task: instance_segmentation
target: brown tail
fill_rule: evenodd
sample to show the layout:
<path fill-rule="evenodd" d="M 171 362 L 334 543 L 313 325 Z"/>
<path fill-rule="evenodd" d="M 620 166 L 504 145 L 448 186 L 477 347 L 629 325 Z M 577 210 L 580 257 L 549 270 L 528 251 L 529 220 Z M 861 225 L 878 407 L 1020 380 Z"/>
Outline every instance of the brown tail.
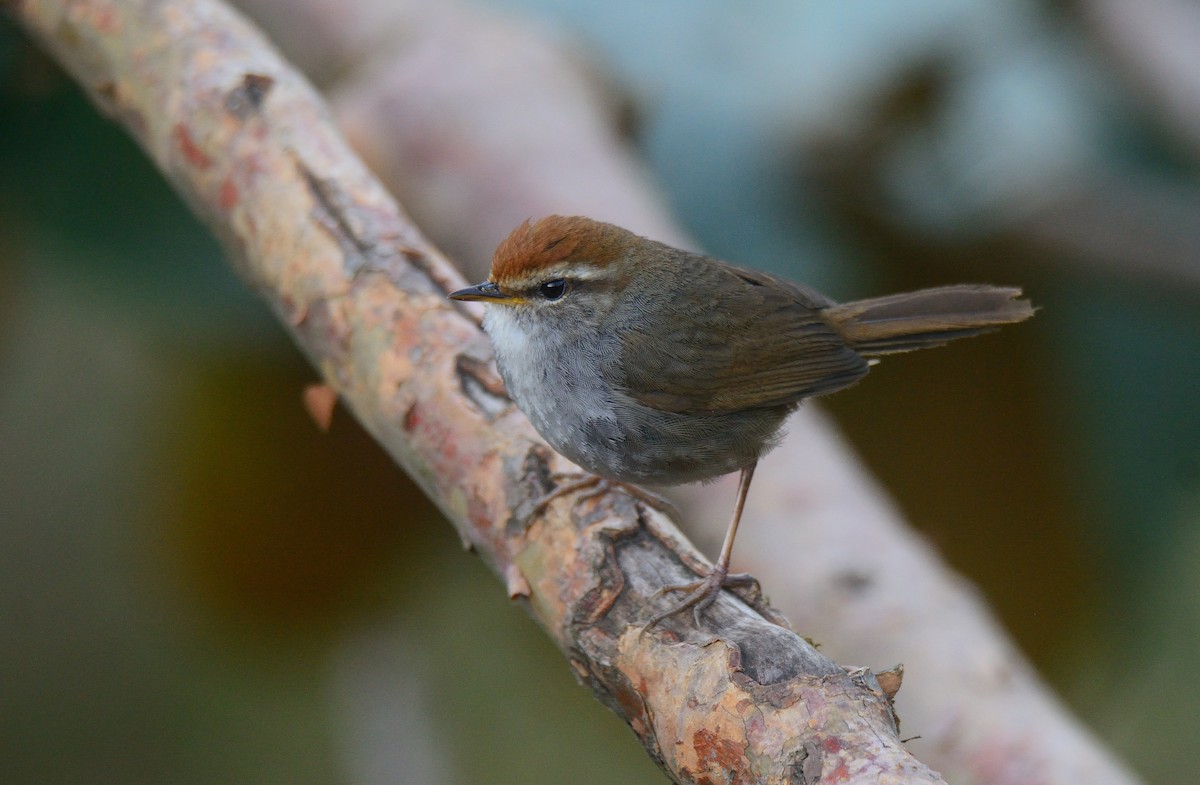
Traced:
<path fill-rule="evenodd" d="M 855 350 L 867 355 L 888 354 L 941 345 L 953 339 L 989 332 L 1005 324 L 1020 322 L 1032 316 L 1035 310 L 1027 300 L 1017 299 L 1022 293 L 1020 288 L 962 284 L 868 299 L 831 306 L 823 312 Z"/>

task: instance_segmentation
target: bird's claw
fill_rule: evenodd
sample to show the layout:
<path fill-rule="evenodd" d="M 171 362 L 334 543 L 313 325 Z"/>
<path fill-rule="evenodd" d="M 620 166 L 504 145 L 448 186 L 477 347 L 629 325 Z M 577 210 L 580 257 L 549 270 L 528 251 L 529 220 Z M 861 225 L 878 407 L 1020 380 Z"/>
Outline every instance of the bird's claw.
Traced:
<path fill-rule="evenodd" d="M 706 577 L 686 584 L 662 586 L 651 598 L 656 599 L 670 593 L 683 592 L 687 593 L 683 600 L 665 611 L 654 616 L 642 626 L 643 631 L 649 630 L 665 619 L 691 608 L 697 628 L 703 627 L 701 613 L 716 601 L 722 589 L 757 585 L 757 580 L 748 573 L 739 573 L 729 574 L 715 567 Z"/>
<path fill-rule="evenodd" d="M 671 502 L 664 498 L 634 485 L 604 478 L 594 475 L 554 475 L 553 479 L 558 480 L 571 479 L 557 486 L 539 498 L 534 505 L 529 517 L 535 518 L 543 514 L 552 502 L 562 496 L 579 491 L 586 491 L 577 498 L 576 503 L 582 502 L 611 490 L 620 489 L 635 499 L 661 512 L 673 517 L 677 516 L 677 510 Z"/>

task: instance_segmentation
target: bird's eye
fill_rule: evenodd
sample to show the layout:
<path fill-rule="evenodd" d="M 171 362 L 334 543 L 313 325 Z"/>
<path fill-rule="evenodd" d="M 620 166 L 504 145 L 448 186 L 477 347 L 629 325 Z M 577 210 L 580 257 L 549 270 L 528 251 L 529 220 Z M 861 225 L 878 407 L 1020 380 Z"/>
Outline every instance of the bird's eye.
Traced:
<path fill-rule="evenodd" d="M 563 279 L 552 279 L 539 285 L 538 290 L 539 295 L 545 300 L 552 301 L 560 299 L 566 291 L 566 281 Z"/>

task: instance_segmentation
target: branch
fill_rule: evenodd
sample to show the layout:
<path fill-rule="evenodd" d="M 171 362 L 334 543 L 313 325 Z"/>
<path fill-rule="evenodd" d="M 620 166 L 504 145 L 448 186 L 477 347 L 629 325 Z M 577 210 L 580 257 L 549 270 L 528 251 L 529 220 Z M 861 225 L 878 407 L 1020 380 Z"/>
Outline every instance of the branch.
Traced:
<path fill-rule="evenodd" d="M 215 0 L 23 0 L 14 6 L 17 17 L 78 80 L 99 107 L 125 126 L 223 243 L 241 276 L 270 304 L 321 373 L 367 428 L 418 482 L 562 647 L 579 679 L 630 725 L 655 760 L 678 782 L 941 782 L 937 775 L 913 759 L 898 741 L 890 698 L 898 680 L 879 680 L 865 668 L 846 673 L 789 630 L 766 621 L 733 595 L 725 594 L 709 614 L 714 634 L 697 631 L 688 619 L 670 619 L 648 633 L 637 624 L 671 601 L 654 596 L 659 586 L 687 579 L 699 558 L 668 520 L 619 493 L 588 499 L 564 496 L 542 516 L 530 516 L 535 501 L 554 486 L 554 474 L 578 471 L 547 448 L 499 390 L 490 367 L 490 345 L 471 319 L 447 303 L 443 292 L 462 283 L 456 271 L 421 235 L 338 137 L 317 95 L 242 18 Z"/>

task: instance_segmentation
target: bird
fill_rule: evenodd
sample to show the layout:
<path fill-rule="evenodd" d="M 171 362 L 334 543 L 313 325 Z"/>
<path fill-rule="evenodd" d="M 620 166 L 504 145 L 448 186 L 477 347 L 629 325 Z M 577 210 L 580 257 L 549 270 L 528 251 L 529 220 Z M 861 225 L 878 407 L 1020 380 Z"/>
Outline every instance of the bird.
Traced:
<path fill-rule="evenodd" d="M 597 478 L 627 485 L 671 486 L 711 480 L 736 471 L 740 476 L 731 520 L 713 569 L 690 584 L 664 586 L 660 593 L 684 593 L 682 600 L 651 619 L 648 626 L 691 608 L 697 624 L 724 587 L 749 583 L 749 576 L 729 573 L 733 546 L 757 461 L 780 441 L 785 421 L 804 399 L 834 393 L 857 383 L 882 356 L 935 346 L 1028 319 L 1035 310 L 1018 287 L 960 284 L 838 303 L 806 285 L 642 237 L 616 225 L 581 216 L 552 215 L 536 221 L 526 220 L 496 247 L 487 281 L 448 294 L 451 299 L 486 303 L 482 326 L 493 343 L 498 369 L 513 401 L 554 449 Z"/>

